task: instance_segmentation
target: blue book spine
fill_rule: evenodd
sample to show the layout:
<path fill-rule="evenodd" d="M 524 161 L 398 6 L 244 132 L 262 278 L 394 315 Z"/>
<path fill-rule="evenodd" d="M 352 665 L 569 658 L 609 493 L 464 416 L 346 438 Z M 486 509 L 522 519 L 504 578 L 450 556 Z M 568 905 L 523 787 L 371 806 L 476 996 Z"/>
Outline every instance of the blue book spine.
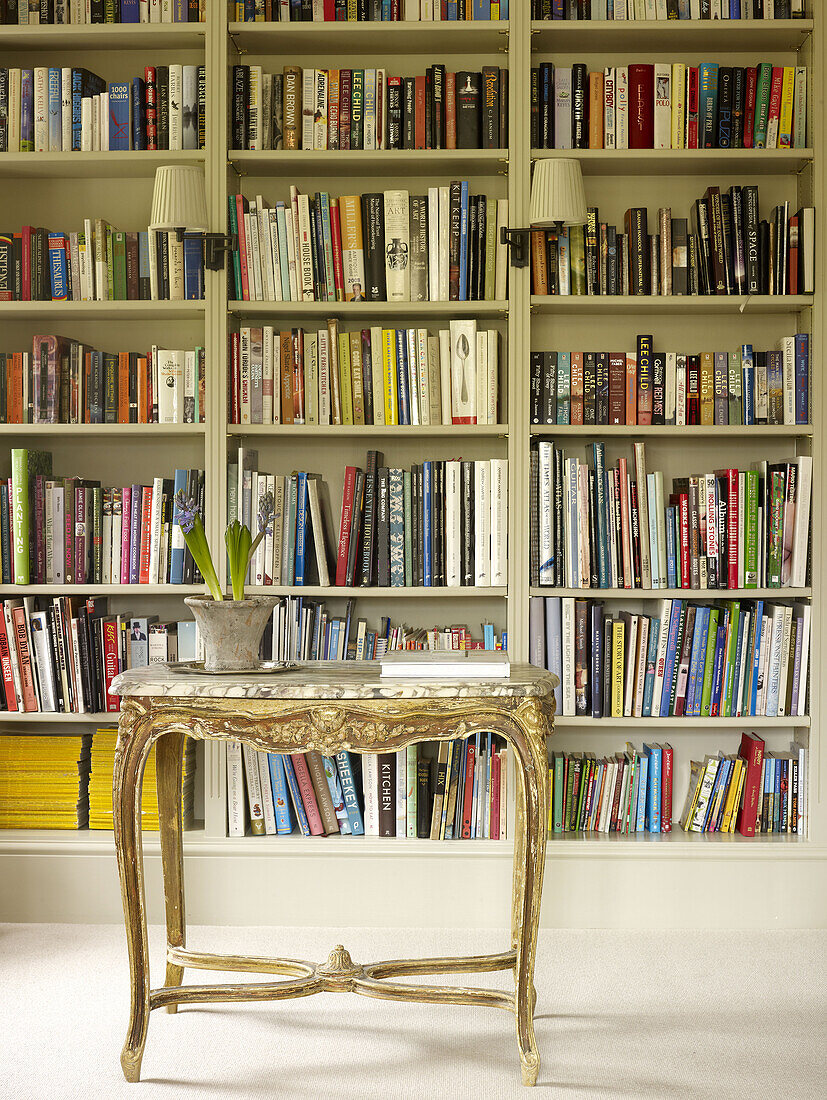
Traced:
<path fill-rule="evenodd" d="M 556 20 L 560 20 L 564 19 L 565 0 L 553 0 L 552 18 Z"/>
<path fill-rule="evenodd" d="M 341 784 L 345 807 L 348 817 L 351 831 L 353 835 L 364 835 L 364 825 L 355 783 L 350 755 L 347 751 L 341 751 L 336 754 L 335 759 Z"/>
<path fill-rule="evenodd" d="M 753 346 L 745 343 L 741 348 L 742 370 L 743 424 L 747 426 L 755 424 L 755 379 Z"/>
<path fill-rule="evenodd" d="M 306 814 L 304 809 L 300 790 L 289 754 L 281 754 L 287 783 L 300 829 L 304 836 L 310 836 L 310 830 Z"/>
<path fill-rule="evenodd" d="M 509 0 L 500 0 L 500 20 L 509 20 Z"/>
<path fill-rule="evenodd" d="M 458 17 L 458 12 L 457 8 L 458 0 L 448 0 L 447 5 L 447 21 L 457 21 Z"/>
<path fill-rule="evenodd" d="M 649 762 L 647 793 L 646 826 L 647 831 L 655 833 L 661 833 L 661 786 L 662 750 L 659 745 L 643 745 Z"/>
<path fill-rule="evenodd" d="M 809 424 L 809 335 L 805 333 L 795 335 L 795 424 Z"/>
<path fill-rule="evenodd" d="M 391 0 L 382 0 L 381 17 L 381 21 L 391 21 L 392 17 L 392 9 Z"/>
<path fill-rule="evenodd" d="M 653 617 L 650 621 L 649 636 L 649 644 L 645 677 L 644 682 L 644 691 L 642 707 L 642 717 L 651 717 L 654 685 L 656 669 L 657 651 L 661 621 Z"/>
<path fill-rule="evenodd" d="M 635 824 L 637 832 L 643 832 L 646 824 L 646 803 L 648 771 L 649 760 L 646 752 L 639 753 L 639 760 L 638 764 L 640 772 L 637 794 L 637 802 Z"/>
<path fill-rule="evenodd" d="M 433 586 L 433 571 L 431 536 L 432 520 L 432 461 L 424 461 L 423 466 L 423 579 L 424 586 Z"/>
<path fill-rule="evenodd" d="M 146 137 L 143 106 L 144 102 L 144 91 L 145 85 L 142 78 L 137 77 L 132 79 L 131 116 L 132 150 L 146 150 Z"/>
<path fill-rule="evenodd" d="M 82 102 L 83 71 L 78 68 L 72 68 L 72 87 L 71 91 L 72 101 L 72 151 L 81 151 Z"/>
<path fill-rule="evenodd" d="M 755 606 L 755 622 L 752 674 L 749 707 L 747 713 L 751 716 L 755 716 L 757 708 L 757 697 L 760 663 L 760 656 L 763 626 L 763 600 L 758 600 Z"/>
<path fill-rule="evenodd" d="M 676 508 L 671 506 L 666 508 L 665 524 L 667 571 L 667 588 L 677 588 L 677 563 L 675 527 L 676 523 Z"/>
<path fill-rule="evenodd" d="M 719 67 L 717 63 L 700 63 L 699 68 L 699 103 L 698 112 L 699 124 L 698 143 L 699 147 L 714 147 L 717 134 L 716 126 L 718 117 L 718 71 Z"/>
<path fill-rule="evenodd" d="M 53 151 L 60 151 L 62 147 L 61 81 L 61 69 L 50 67 L 48 71 L 48 119 L 49 149 Z"/>
<path fill-rule="evenodd" d="M 730 0 L 729 4 L 730 12 L 730 19 L 741 19 L 741 0 Z"/>
<path fill-rule="evenodd" d="M 650 549 L 650 558 L 652 578 L 652 588 L 658 588 L 663 587 L 663 580 L 660 576 L 659 567 L 659 558 L 657 540 L 657 523 L 652 521 L 652 517 L 656 517 L 658 511 L 656 505 L 656 482 L 654 474 L 647 474 L 648 504 L 650 521 L 649 525 Z"/>
<path fill-rule="evenodd" d="M 120 23 L 140 23 L 140 7 L 139 0 L 120 0 Z"/>
<path fill-rule="evenodd" d="M 307 489 L 307 474 L 303 472 L 298 472 L 297 479 L 296 533 L 295 552 L 295 585 L 304 585 L 304 581 L 306 554 L 306 523 Z"/>
<path fill-rule="evenodd" d="M 474 0 L 473 15 L 474 20 L 490 20 L 490 0 Z"/>
<path fill-rule="evenodd" d="M 268 753 L 268 759 L 275 810 L 277 833 L 281 835 L 291 834 L 293 827 L 289 804 L 290 800 L 285 774 L 285 767 L 282 755 L 277 753 Z"/>
<path fill-rule="evenodd" d="M 399 425 L 410 425 L 410 403 L 408 373 L 408 363 L 406 330 L 402 329 L 395 330 L 396 338 L 397 377 L 399 412 Z"/>
<path fill-rule="evenodd" d="M 20 151 L 25 152 L 34 151 L 33 110 L 33 69 L 22 69 L 21 74 L 20 137 Z"/>
<path fill-rule="evenodd" d="M 696 615 L 694 624 L 687 689 L 684 712 L 687 717 L 693 713 L 698 676 L 699 654 L 705 653 L 706 631 L 705 625 L 708 621 L 708 608 L 699 607 L 696 611 Z"/>
<path fill-rule="evenodd" d="M 486 623 L 484 626 L 484 646 L 485 650 L 496 650 L 493 624 Z"/>
<path fill-rule="evenodd" d="M 130 87 L 128 83 L 110 83 L 108 87 L 109 105 L 109 150 L 114 151 L 128 151 L 130 147 L 130 123 L 131 119 L 130 104 Z"/>
<path fill-rule="evenodd" d="M 185 236 L 183 244 L 184 279 L 184 291 L 186 300 L 201 300 L 204 296 L 202 253 L 201 241 L 196 237 Z"/>
<path fill-rule="evenodd" d="M 185 542 L 179 524 L 177 507 L 173 505 L 174 510 L 173 523 L 173 532 L 171 543 L 169 575 L 171 584 L 183 584 L 185 549 Z M 184 469 L 175 469 L 173 489 L 175 498 L 180 490 L 186 493 L 188 471 Z"/>
<path fill-rule="evenodd" d="M 660 702 L 659 717 L 669 717 L 670 693 L 675 664 L 678 658 L 677 643 L 680 625 L 682 608 L 684 601 L 680 600 L 673 600 L 668 631 L 667 645 L 664 669 L 663 686 Z"/>
<path fill-rule="evenodd" d="M 338 650 L 339 620 L 333 620 L 330 625 L 327 642 L 327 646 L 326 659 L 337 659 Z"/>
<path fill-rule="evenodd" d="M 711 701 L 710 714 L 714 711 L 716 715 L 720 715 L 721 701 L 721 691 L 723 679 L 723 663 L 726 634 L 726 615 L 725 621 L 718 626 L 713 666 L 713 675 Z"/>
<path fill-rule="evenodd" d="M 349 817 L 344 803 L 343 790 L 338 773 L 336 763 L 333 757 L 323 755 L 322 759 L 325 776 L 341 834 L 346 835 L 351 835 L 351 829 Z"/>
<path fill-rule="evenodd" d="M 59 233 L 49 233 L 49 264 L 51 288 L 51 297 L 53 301 L 64 301 L 68 299 L 68 277 L 64 236 Z"/>
<path fill-rule="evenodd" d="M 459 300 L 464 301 L 468 300 L 468 182 L 464 180 L 461 184 L 460 217 Z"/>

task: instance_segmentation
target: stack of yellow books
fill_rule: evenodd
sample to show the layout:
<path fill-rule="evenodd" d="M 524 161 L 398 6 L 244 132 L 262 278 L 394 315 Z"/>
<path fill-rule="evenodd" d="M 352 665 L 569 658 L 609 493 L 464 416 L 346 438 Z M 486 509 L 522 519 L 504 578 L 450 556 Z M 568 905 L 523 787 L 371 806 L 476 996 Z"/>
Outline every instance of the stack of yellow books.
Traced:
<path fill-rule="evenodd" d="M 98 729 L 93 736 L 91 754 L 91 775 L 89 785 L 89 828 L 111 830 L 113 826 L 112 797 L 112 782 L 117 731 L 109 729 Z M 144 830 L 158 831 L 158 811 L 156 781 L 156 751 L 153 745 L 147 759 L 144 776 L 142 802 L 142 826 Z M 195 742 L 187 737 L 185 744 L 183 768 L 182 801 L 184 827 L 191 827 L 194 815 Z"/>
<path fill-rule="evenodd" d="M 90 734 L 67 734 L 58 736 L 8 735 L 0 736 L 0 828 L 52 828 L 77 829 L 87 825 L 89 808 L 88 797 L 91 739 Z"/>

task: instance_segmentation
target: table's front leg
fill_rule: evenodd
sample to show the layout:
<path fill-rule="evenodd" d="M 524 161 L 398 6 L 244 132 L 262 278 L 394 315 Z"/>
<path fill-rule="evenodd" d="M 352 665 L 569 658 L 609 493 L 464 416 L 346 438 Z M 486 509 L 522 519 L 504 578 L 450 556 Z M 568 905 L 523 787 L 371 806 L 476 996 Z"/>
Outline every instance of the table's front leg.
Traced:
<path fill-rule="evenodd" d="M 150 726 L 146 719 L 128 719 L 124 729 L 122 717 L 122 731 L 116 752 L 113 779 L 113 817 L 130 965 L 131 990 L 129 1026 L 121 1057 L 122 1068 L 127 1081 L 134 1082 L 140 1079 L 141 1062 L 148 1028 L 150 992 L 143 868 L 141 817 L 142 786 L 145 763 L 150 746 Z"/>
<path fill-rule="evenodd" d="M 183 759 L 185 736 L 182 731 L 173 730 L 164 734 L 156 743 L 156 768 L 160 842 L 164 889 L 167 937 L 167 947 L 183 948 L 185 944 L 185 917 L 183 877 L 182 808 L 181 798 Z M 184 966 L 166 960 L 165 987 L 176 987 L 182 984 Z M 167 1012 L 175 1013 L 178 1007 L 177 1003 L 167 1005 Z"/>

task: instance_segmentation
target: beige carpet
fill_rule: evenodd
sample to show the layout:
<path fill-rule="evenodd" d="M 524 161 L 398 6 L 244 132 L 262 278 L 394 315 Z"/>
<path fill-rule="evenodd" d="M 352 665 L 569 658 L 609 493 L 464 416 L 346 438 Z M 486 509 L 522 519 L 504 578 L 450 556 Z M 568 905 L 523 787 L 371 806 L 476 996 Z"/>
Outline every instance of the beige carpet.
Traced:
<path fill-rule="evenodd" d="M 394 1004 L 339 994 L 277 1004 L 221 1005 L 152 1013 L 140 1086 L 123 1082 L 118 1059 L 127 1021 L 127 964 L 123 930 L 110 926 L 0 925 L 0 1095 L 7 1100 L 173 1100 L 201 1097 L 363 1100 L 493 1100 L 531 1096 L 521 1088 L 512 1017 L 498 1009 Z M 537 975 L 537 1029 L 543 1061 L 536 1096 L 587 1100 L 708 1100 L 824 1098 L 827 1093 L 827 932 L 726 933 L 565 931 L 542 934 Z M 490 933 L 351 929 L 343 939 L 356 960 L 502 949 L 503 940 Z M 328 929 L 198 929 L 190 932 L 191 947 L 322 958 L 339 937 Z M 152 929 L 154 980 L 161 984 L 162 934 Z M 479 984 L 506 982 L 506 975 L 479 975 Z"/>

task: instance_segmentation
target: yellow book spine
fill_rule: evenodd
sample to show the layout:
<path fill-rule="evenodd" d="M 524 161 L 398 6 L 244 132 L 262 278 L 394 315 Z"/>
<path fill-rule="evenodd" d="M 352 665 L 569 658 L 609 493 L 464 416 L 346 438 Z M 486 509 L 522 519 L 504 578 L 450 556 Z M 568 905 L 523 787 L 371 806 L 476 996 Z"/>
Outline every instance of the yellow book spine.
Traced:
<path fill-rule="evenodd" d="M 385 425 L 395 425 L 399 424 L 398 415 L 398 406 L 396 344 L 395 331 L 391 329 L 384 329 L 382 333 L 382 345 L 384 392 Z"/>
<path fill-rule="evenodd" d="M 612 623 L 612 696 L 611 700 L 612 712 L 612 717 L 623 717 L 624 665 L 625 623 L 620 620 Z"/>
<path fill-rule="evenodd" d="M 349 337 L 347 333 L 339 333 L 339 374 L 341 405 L 341 424 L 350 425 L 354 424 L 353 413 L 352 376 L 351 371 L 350 348 Z"/>
<path fill-rule="evenodd" d="M 700 372 L 700 425 L 709 426 L 714 425 L 714 353 L 704 351 L 701 355 Z"/>
<path fill-rule="evenodd" d="M 733 770 L 728 787 L 721 826 L 721 832 L 728 832 L 740 778 L 740 773 L 742 762 L 740 757 L 733 762 Z"/>
<path fill-rule="evenodd" d="M 735 831 L 738 813 L 741 806 L 744 785 L 746 773 L 746 766 L 745 762 L 741 761 L 741 765 L 737 788 L 733 805 L 733 810 L 727 831 L 731 833 Z"/>
<path fill-rule="evenodd" d="M 365 425 L 365 412 L 364 389 L 361 344 L 361 332 L 357 330 L 349 333 L 351 371 L 352 383 L 352 397 L 354 424 Z"/>

